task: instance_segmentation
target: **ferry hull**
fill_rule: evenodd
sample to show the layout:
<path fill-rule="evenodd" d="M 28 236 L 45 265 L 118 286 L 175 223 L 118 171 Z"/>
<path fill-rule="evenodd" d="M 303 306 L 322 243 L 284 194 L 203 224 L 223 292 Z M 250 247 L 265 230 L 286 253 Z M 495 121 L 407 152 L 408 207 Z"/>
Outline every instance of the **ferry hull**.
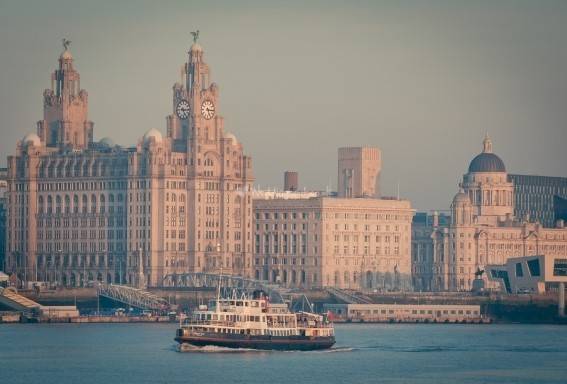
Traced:
<path fill-rule="evenodd" d="M 207 334 L 201 335 L 192 335 L 176 336 L 175 340 L 180 344 L 185 343 L 198 347 L 209 346 L 216 346 L 230 348 L 239 348 L 265 350 L 292 350 L 307 351 L 327 349 L 331 347 L 335 344 L 335 340 L 334 336 L 324 337 L 276 336 L 229 335 Z"/>

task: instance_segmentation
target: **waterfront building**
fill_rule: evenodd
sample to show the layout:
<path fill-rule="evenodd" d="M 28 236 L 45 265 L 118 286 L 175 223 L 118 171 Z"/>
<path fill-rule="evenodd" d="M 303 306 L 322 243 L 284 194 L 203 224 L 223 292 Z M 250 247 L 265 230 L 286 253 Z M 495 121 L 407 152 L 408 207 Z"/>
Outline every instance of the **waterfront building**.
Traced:
<path fill-rule="evenodd" d="M 352 198 L 369 197 L 379 197 L 379 179 L 381 168 L 381 153 L 378 148 L 368 147 L 346 147 L 338 149 L 338 197 Z"/>
<path fill-rule="evenodd" d="M 503 162 L 492 150 L 492 143 L 488 135 L 483 141 L 483 151 L 471 161 L 468 171 L 460 184 L 460 190 L 455 196 L 451 205 L 451 223 L 446 227 L 438 227 L 432 232 L 433 260 L 433 279 L 431 283 L 432 290 L 471 291 L 477 272 L 483 271 L 488 264 L 503 264 L 511 257 L 538 255 L 567 256 L 567 229 L 561 224 L 553 228 L 546 228 L 537 222 L 533 222 L 514 216 L 514 183 L 508 176 Z M 485 273 L 482 277 L 486 288 L 498 287 L 487 278 Z"/>
<path fill-rule="evenodd" d="M 6 218 L 7 202 L 5 194 L 7 190 L 7 168 L 0 168 L 0 272 L 5 270 L 6 250 Z"/>
<path fill-rule="evenodd" d="M 255 219 L 253 277 L 259 279 L 281 284 L 287 287 L 310 288 L 332 287 L 357 289 L 406 290 L 411 289 L 410 251 L 411 221 L 414 213 L 408 200 L 387 199 L 341 198 L 320 196 L 308 198 L 292 199 L 277 198 L 267 199 L 255 198 L 253 202 Z"/>
<path fill-rule="evenodd" d="M 567 177 L 558 177 L 527 175 L 510 174 L 509 177 L 514 186 L 514 200 L 515 216 L 519 218 L 541 223 L 545 227 L 554 227 L 557 220 L 560 220 L 563 216 L 559 214 L 562 199 L 567 199 Z"/>
<path fill-rule="evenodd" d="M 7 186 L 7 271 L 14 273 L 23 281 L 38 280 L 71 286 L 84 286 L 90 281 L 158 286 L 167 274 L 189 272 L 207 272 L 244 275 L 251 266 L 252 240 L 252 203 L 250 193 L 253 180 L 251 158 L 243 154 L 243 146 L 234 135 L 224 130 L 224 120 L 219 114 L 219 86 L 212 81 L 210 69 L 204 59 L 204 51 L 195 39 L 182 70 L 182 80 L 173 86 L 172 114 L 167 117 L 167 133 L 164 137 L 156 128 L 147 131 L 135 146 L 126 148 L 115 145 L 109 137 L 94 141 L 93 123 L 88 120 L 88 93 L 80 87 L 80 77 L 67 43 L 51 79 L 51 88 L 43 93 L 44 117 L 37 125 L 37 132 L 26 135 L 17 145 L 15 155 L 8 157 Z"/>
<path fill-rule="evenodd" d="M 560 286 L 565 289 L 564 284 L 567 283 L 567 258 L 562 255 L 546 255 L 539 255 L 509 258 L 503 265 L 488 265 L 486 269 L 488 278 L 492 281 L 497 281 L 502 291 L 508 293 L 544 293 L 552 287 L 556 288 Z"/>
<path fill-rule="evenodd" d="M 436 211 L 432 213 L 424 212 L 417 212 L 414 216 L 412 221 L 411 236 L 412 270 L 412 283 L 415 291 L 431 291 L 433 278 L 434 256 L 433 241 L 432 236 L 434 231 L 445 228 L 449 225 L 451 217 L 447 214 Z"/>

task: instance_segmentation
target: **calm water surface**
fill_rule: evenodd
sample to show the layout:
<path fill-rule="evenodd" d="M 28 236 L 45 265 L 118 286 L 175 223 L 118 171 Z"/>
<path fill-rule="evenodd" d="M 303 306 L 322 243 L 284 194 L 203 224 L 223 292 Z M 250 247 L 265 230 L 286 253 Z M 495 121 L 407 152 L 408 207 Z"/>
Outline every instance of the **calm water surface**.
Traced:
<path fill-rule="evenodd" d="M 337 345 L 333 350 L 322 352 L 178 352 L 173 340 L 175 324 L 38 324 L 18 325 L 0 325 L 0 383 L 40 383 L 44 384 L 67 383 L 305 383 L 567 383 L 567 327 L 542 325 L 364 325 L 336 325 Z"/>

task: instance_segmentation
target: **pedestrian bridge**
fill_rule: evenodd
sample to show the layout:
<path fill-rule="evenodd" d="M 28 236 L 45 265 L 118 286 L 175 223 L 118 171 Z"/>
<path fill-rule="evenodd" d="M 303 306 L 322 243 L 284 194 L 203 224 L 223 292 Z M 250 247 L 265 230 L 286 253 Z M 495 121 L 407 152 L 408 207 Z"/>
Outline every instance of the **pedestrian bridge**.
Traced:
<path fill-rule="evenodd" d="M 99 284 L 97 291 L 99 297 L 104 297 L 124 304 L 131 307 L 145 310 L 164 311 L 169 309 L 169 303 L 164 299 L 147 291 L 124 285 L 106 284 Z"/>
<path fill-rule="evenodd" d="M 0 288 L 0 303 L 8 307 L 20 312 L 32 314 L 35 313 L 39 313 L 41 306 L 40 304 L 21 295 L 17 293 L 16 289 L 10 287 L 8 288 Z"/>

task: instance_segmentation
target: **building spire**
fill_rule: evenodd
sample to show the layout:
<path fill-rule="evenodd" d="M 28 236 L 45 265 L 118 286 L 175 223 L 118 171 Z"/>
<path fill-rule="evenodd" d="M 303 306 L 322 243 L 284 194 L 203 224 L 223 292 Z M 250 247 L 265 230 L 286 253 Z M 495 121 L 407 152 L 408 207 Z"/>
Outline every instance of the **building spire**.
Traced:
<path fill-rule="evenodd" d="M 483 153 L 492 153 L 492 142 L 487 132 L 483 141 Z"/>

